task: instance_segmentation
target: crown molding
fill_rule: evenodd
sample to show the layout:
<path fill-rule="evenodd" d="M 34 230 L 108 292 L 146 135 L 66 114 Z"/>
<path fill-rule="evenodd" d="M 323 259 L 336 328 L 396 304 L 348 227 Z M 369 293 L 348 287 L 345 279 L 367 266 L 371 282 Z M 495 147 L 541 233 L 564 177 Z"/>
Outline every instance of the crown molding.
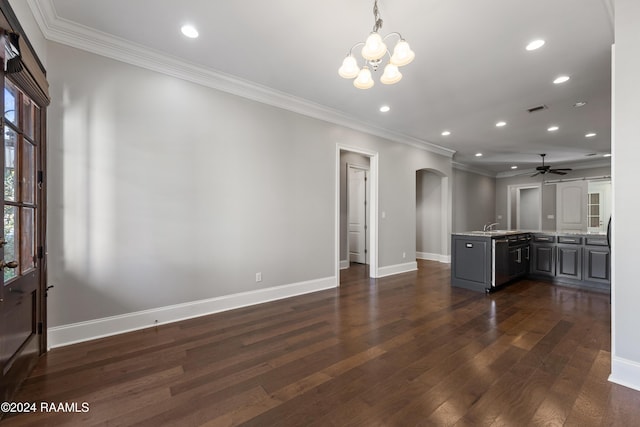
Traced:
<path fill-rule="evenodd" d="M 303 115 L 335 124 L 448 157 L 452 158 L 456 151 L 424 140 L 386 129 L 373 124 L 355 119 L 337 110 L 246 80 L 191 63 L 180 58 L 133 43 L 129 41 L 73 22 L 59 17 L 51 0 L 27 0 L 36 21 L 46 39 L 55 42 L 119 61 L 184 80 L 241 97 Z"/>
<path fill-rule="evenodd" d="M 452 165 L 454 169 L 456 169 L 485 176 L 492 178 L 496 178 L 496 174 L 492 172 L 481 169 L 465 164 L 453 161 L 452 160 Z"/>
<path fill-rule="evenodd" d="M 602 0 L 602 2 L 607 12 L 607 13 L 609 20 L 611 35 L 614 40 L 615 40 L 615 9 L 614 0 Z"/>

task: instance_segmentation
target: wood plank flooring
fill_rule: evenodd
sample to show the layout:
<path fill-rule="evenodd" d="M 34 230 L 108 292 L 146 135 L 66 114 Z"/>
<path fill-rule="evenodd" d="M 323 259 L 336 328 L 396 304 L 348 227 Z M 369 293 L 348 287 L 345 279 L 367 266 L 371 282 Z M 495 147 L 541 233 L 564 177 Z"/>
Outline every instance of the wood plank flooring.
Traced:
<path fill-rule="evenodd" d="M 339 288 L 56 349 L 45 355 L 14 398 L 16 402 L 88 402 L 89 412 L 20 414 L 8 417 L 0 423 L 8 426 L 129 426 L 227 426 L 231 425 L 262 426 L 574 426 L 628 426 L 640 424 L 640 392 L 610 383 L 610 296 L 524 280 L 489 296 L 449 286 L 449 265 L 419 260 L 419 271 L 375 280 L 367 278 L 366 267 L 357 265 L 343 271 Z"/>

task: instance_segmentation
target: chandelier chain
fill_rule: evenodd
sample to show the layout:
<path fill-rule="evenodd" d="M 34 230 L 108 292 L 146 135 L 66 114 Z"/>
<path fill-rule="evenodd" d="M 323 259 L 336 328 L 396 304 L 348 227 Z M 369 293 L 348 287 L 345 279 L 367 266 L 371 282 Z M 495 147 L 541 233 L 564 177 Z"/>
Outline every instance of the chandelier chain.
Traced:
<path fill-rule="evenodd" d="M 373 11 L 375 23 L 374 22 L 373 32 L 378 32 L 378 31 L 381 27 L 382 29 L 383 21 L 380 17 L 379 9 L 378 7 L 377 0 L 375 0 L 374 3 Z"/>

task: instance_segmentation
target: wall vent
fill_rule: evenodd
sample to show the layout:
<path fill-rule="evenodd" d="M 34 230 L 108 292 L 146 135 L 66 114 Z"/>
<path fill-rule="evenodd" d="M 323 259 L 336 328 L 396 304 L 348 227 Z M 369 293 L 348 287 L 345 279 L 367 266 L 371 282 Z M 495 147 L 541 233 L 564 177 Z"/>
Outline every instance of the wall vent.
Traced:
<path fill-rule="evenodd" d="M 533 107 L 527 109 L 528 112 L 531 113 L 547 109 L 548 107 L 545 105 L 542 105 Z"/>

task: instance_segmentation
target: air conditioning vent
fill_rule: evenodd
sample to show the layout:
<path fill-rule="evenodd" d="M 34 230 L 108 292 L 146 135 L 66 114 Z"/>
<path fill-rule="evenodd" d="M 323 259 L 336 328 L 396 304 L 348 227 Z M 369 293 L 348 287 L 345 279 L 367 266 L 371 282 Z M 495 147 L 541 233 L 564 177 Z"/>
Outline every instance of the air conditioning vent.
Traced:
<path fill-rule="evenodd" d="M 527 109 L 528 112 L 531 113 L 547 109 L 548 107 L 545 105 L 542 105 L 533 107 Z"/>

